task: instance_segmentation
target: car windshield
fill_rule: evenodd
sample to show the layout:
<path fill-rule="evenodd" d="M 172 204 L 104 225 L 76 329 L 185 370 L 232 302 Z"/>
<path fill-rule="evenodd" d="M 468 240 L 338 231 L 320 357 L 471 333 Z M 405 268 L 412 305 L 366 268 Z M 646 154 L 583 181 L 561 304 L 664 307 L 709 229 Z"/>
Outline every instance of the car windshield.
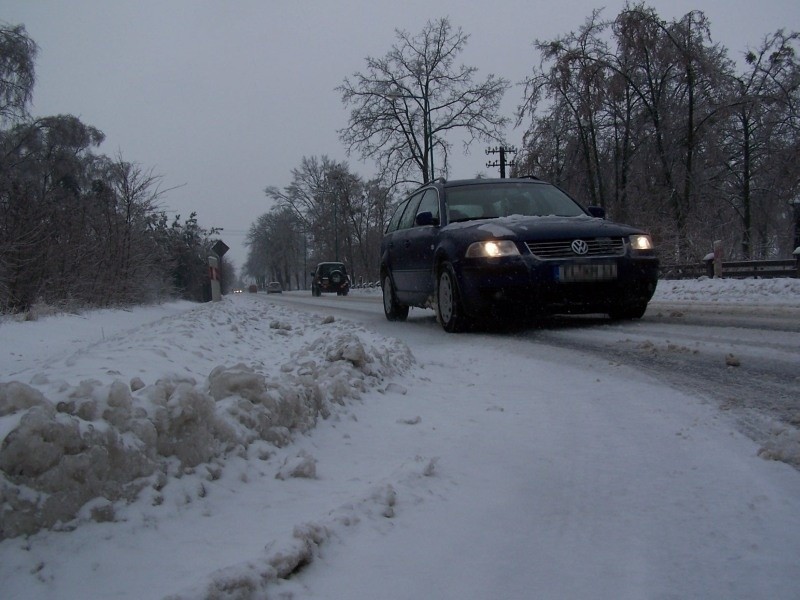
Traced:
<path fill-rule="evenodd" d="M 528 216 L 578 216 L 586 214 L 582 208 L 567 195 L 554 186 L 535 183 L 508 182 L 497 184 L 455 186 L 447 189 L 447 198 L 449 222 L 503 217 L 515 215 Z"/>

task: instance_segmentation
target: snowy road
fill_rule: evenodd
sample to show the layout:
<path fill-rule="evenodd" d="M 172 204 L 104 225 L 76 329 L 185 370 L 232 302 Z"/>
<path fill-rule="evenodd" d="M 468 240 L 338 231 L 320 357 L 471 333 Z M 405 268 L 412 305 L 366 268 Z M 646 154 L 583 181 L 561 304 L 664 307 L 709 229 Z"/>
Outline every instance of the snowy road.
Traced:
<path fill-rule="evenodd" d="M 263 300 L 352 320 L 405 342 L 420 362 L 419 377 L 428 381 L 428 399 L 408 406 L 409 414 L 421 414 L 418 455 L 439 457 L 442 489 L 396 485 L 399 496 L 425 504 L 407 523 L 361 535 L 345 550 L 315 562 L 289 589 L 309 598 L 372 597 L 375 577 L 384 579 L 383 598 L 687 598 L 792 597 L 787 569 L 798 559 L 797 520 L 762 518 L 762 505 L 790 500 L 766 490 L 798 485 L 782 465 L 755 457 L 774 416 L 789 417 L 791 403 L 798 410 L 795 366 L 800 363 L 800 335 L 778 315 L 770 332 L 747 311 L 718 318 L 712 323 L 684 322 L 685 307 L 658 306 L 640 322 L 614 323 L 598 318 L 555 319 L 523 331 L 450 335 L 441 330 L 430 311 L 412 310 L 407 323 L 386 322 L 379 297 L 321 297 L 286 294 Z M 497 419 L 506 423 L 502 440 L 491 437 Z M 780 567 L 768 567 L 767 554 L 788 559 Z M 756 440 L 749 450 L 739 431 Z M 460 368 L 457 385 L 449 372 Z M 412 449 L 396 448 L 398 456 Z"/>
<path fill-rule="evenodd" d="M 721 409 L 734 415 L 740 430 L 762 445 L 772 436 L 776 426 L 797 427 L 800 419 L 800 308 L 788 306 L 743 306 L 706 303 L 653 302 L 642 321 L 613 323 L 604 317 L 555 317 L 518 332 L 465 334 L 465 342 L 479 338 L 484 345 L 496 346 L 497 351 L 547 356 L 555 347 L 578 353 L 566 359 L 578 363 L 582 360 L 601 361 L 641 370 L 676 389 L 708 398 Z M 300 291 L 266 298 L 307 310 L 334 314 L 360 322 L 388 336 L 398 337 L 414 348 L 418 344 L 436 344 L 445 333 L 436 325 L 433 311 L 412 309 L 407 323 L 388 323 L 383 316 L 380 296 L 355 294 L 348 297 L 324 296 L 316 299 Z M 800 468 L 800 460 L 796 456 L 787 461 Z"/>

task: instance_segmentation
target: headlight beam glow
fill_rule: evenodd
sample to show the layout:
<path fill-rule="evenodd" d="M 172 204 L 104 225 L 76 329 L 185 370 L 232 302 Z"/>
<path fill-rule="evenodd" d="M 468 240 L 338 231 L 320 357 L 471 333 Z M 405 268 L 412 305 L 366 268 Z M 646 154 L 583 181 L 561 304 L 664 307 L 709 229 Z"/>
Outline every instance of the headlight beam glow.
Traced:
<path fill-rule="evenodd" d="M 634 235 L 630 236 L 630 240 L 631 246 L 634 250 L 642 251 L 647 250 L 653 250 L 653 245 L 651 239 L 649 235 L 643 235 Z"/>
<path fill-rule="evenodd" d="M 476 242 L 470 245 L 466 252 L 466 258 L 494 258 L 519 255 L 520 253 L 515 243 L 510 240 L 486 240 L 488 241 Z"/>

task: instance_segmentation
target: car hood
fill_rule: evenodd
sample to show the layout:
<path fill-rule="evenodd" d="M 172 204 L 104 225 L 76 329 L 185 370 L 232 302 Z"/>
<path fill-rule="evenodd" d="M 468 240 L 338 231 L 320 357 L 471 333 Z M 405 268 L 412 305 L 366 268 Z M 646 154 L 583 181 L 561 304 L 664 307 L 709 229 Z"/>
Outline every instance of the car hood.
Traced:
<path fill-rule="evenodd" d="M 516 238 L 524 240 L 564 239 L 625 236 L 643 232 L 636 228 L 589 216 L 566 217 L 550 216 L 539 217 L 514 215 L 507 217 L 475 220 L 455 223 L 446 226 L 443 231 L 452 232 L 457 235 L 467 232 L 476 239 L 493 239 Z"/>

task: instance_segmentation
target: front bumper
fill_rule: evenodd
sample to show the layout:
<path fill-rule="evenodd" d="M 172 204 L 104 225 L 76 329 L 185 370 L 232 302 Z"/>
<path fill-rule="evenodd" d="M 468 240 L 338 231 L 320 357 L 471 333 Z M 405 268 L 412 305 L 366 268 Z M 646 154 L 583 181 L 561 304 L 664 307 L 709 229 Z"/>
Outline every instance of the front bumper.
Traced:
<path fill-rule="evenodd" d="M 483 259 L 465 260 L 454 266 L 458 277 L 461 296 L 466 311 L 473 316 L 492 310 L 510 308 L 519 309 L 531 314 L 571 313 L 575 314 L 606 313 L 612 310 L 646 304 L 654 294 L 658 277 L 658 260 L 655 256 L 619 257 L 605 259 L 540 261 L 530 255 L 500 259 Z M 563 273 L 572 265 L 581 265 L 602 274 L 597 280 L 562 281 Z"/>

